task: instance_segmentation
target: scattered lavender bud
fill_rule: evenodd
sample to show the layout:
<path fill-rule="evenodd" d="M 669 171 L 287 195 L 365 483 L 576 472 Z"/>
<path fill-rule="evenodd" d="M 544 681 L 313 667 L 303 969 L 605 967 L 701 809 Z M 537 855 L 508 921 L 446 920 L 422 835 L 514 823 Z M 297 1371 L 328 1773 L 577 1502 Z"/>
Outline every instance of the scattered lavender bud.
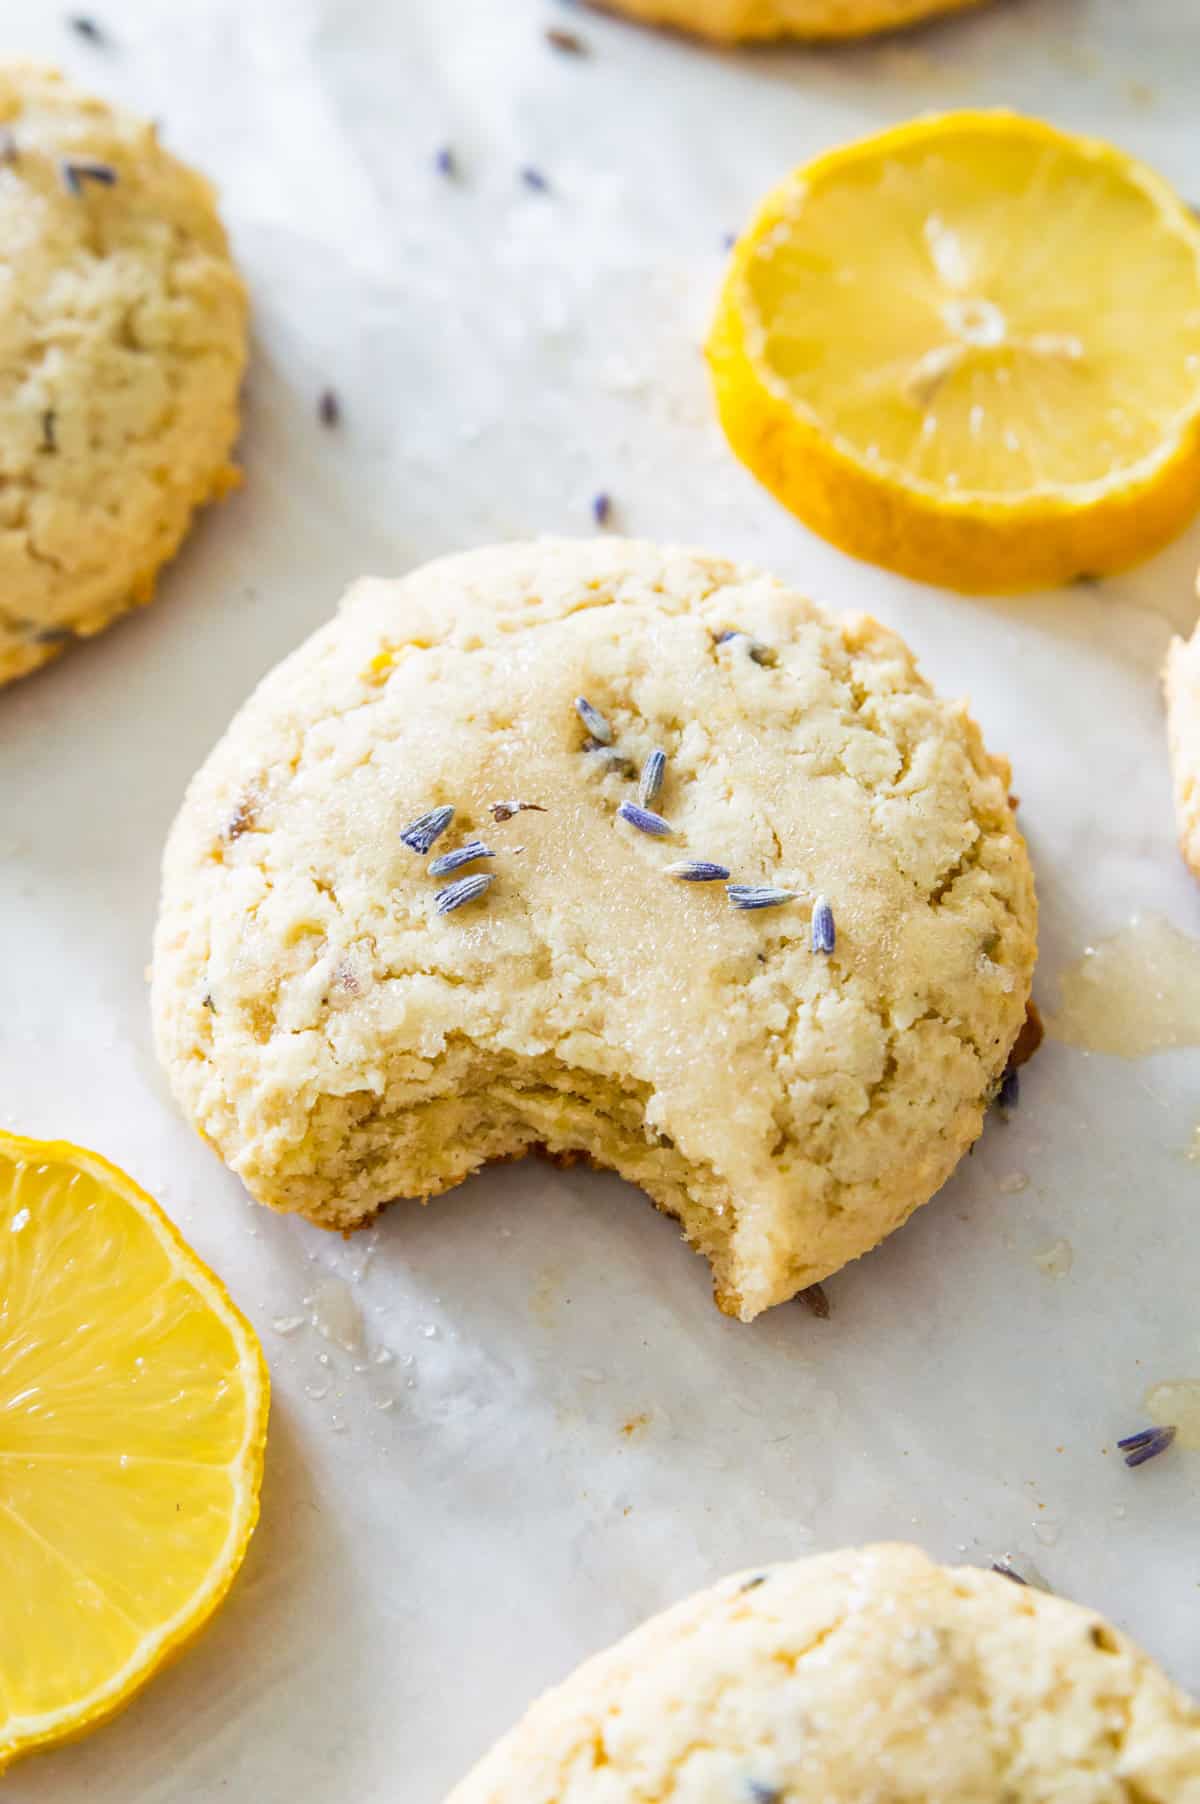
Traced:
<path fill-rule="evenodd" d="M 501 823 L 506 822 L 522 811 L 547 812 L 545 808 L 540 805 L 517 800 L 495 802 L 489 806 L 494 822 Z"/>
<path fill-rule="evenodd" d="M 1006 1552 L 998 1560 L 992 1563 L 992 1571 L 1019 1584 L 1052 1594 L 1052 1588 L 1035 1564 L 1027 1556 Z"/>
<path fill-rule="evenodd" d="M 612 743 L 613 733 L 611 726 L 602 714 L 584 696 L 577 696 L 574 704 L 578 714 L 594 740 L 601 745 L 608 745 Z"/>
<path fill-rule="evenodd" d="M 74 159 L 64 159 L 60 166 L 62 180 L 68 192 L 77 197 L 82 196 L 85 183 L 89 181 L 108 187 L 114 186 L 118 181 L 117 171 L 112 165 L 97 161 Z"/>
<path fill-rule="evenodd" d="M 454 850 L 438 857 L 430 864 L 428 874 L 432 877 L 438 877 L 449 874 L 462 866 L 478 859 L 493 858 L 496 854 L 480 840 L 473 839 Z"/>
<path fill-rule="evenodd" d="M 334 389 L 326 388 L 320 395 L 318 406 L 318 415 L 321 425 L 333 429 L 340 424 L 342 413 L 340 401 Z"/>
<path fill-rule="evenodd" d="M 98 47 L 106 45 L 109 41 L 107 34 L 95 18 L 84 15 L 69 15 L 67 21 L 68 27 L 81 38 Z"/>
<path fill-rule="evenodd" d="M 716 863 L 697 860 L 680 860 L 664 866 L 664 875 L 686 882 L 701 882 L 726 881 L 730 875 L 729 868 Z"/>
<path fill-rule="evenodd" d="M 1020 1096 L 1020 1080 L 1018 1067 L 1011 1065 L 1006 1068 L 996 1096 L 997 1105 L 1004 1109 L 1011 1109 L 1017 1106 Z"/>
<path fill-rule="evenodd" d="M 739 1591 L 743 1593 L 748 1592 L 759 1587 L 765 1583 L 768 1575 L 765 1573 L 760 1573 L 749 1578 L 740 1585 Z"/>
<path fill-rule="evenodd" d="M 767 885 L 751 885 L 729 884 L 726 889 L 729 900 L 734 909 L 747 910 L 769 908 L 782 905 L 796 899 L 798 892 Z"/>
<path fill-rule="evenodd" d="M 714 635 L 714 644 L 718 646 L 737 641 L 744 642 L 747 655 L 757 664 L 764 667 L 774 667 L 778 661 L 778 656 L 774 649 L 755 639 L 741 629 L 733 628 L 724 630 Z"/>
<path fill-rule="evenodd" d="M 836 944 L 836 930 L 832 908 L 825 897 L 819 896 L 814 904 L 811 927 L 811 944 L 813 953 L 832 954 Z"/>
<path fill-rule="evenodd" d="M 536 166 L 524 166 L 520 172 L 520 179 L 526 187 L 535 192 L 544 193 L 549 191 L 549 183 L 545 175 Z"/>
<path fill-rule="evenodd" d="M 661 749 L 655 749 L 648 754 L 642 768 L 639 784 L 638 801 L 644 807 L 649 807 L 657 798 L 662 789 L 666 765 L 666 755 Z"/>
<path fill-rule="evenodd" d="M 746 1786 L 747 1796 L 751 1804 L 783 1804 L 784 1793 L 777 1787 L 755 1779 L 749 1779 Z"/>
<path fill-rule="evenodd" d="M 1166 1451 L 1176 1439 L 1177 1430 L 1175 1426 L 1157 1426 L 1118 1440 L 1118 1448 L 1124 1453 L 1126 1466 L 1136 1468 Z"/>
<path fill-rule="evenodd" d="M 552 27 L 546 29 L 545 38 L 549 46 L 566 54 L 578 56 L 585 56 L 589 54 L 589 48 L 585 41 L 573 32 L 559 28 Z"/>
<path fill-rule="evenodd" d="M 671 836 L 673 830 L 669 823 L 661 816 L 634 803 L 626 801 L 621 803 L 617 811 L 618 817 L 642 832 L 655 837 Z"/>
<path fill-rule="evenodd" d="M 495 879 L 493 873 L 467 875 L 438 891 L 435 897 L 435 912 L 439 915 L 444 915 L 482 896 Z"/>
<path fill-rule="evenodd" d="M 733 248 L 737 240 L 737 234 L 734 232 L 727 232 L 722 235 L 721 243 L 724 250 L 728 252 Z"/>
<path fill-rule="evenodd" d="M 458 167 L 454 151 L 449 145 L 443 145 L 435 152 L 434 165 L 437 172 L 448 179 L 454 179 L 458 174 Z"/>
<path fill-rule="evenodd" d="M 598 492 L 592 499 L 591 507 L 594 521 L 599 526 L 604 526 L 608 524 L 611 518 L 612 506 L 611 496 L 606 492 Z"/>
<path fill-rule="evenodd" d="M 448 827 L 455 813 L 453 806 L 441 806 L 419 816 L 400 831 L 401 842 L 422 856 L 426 855 L 435 841 Z"/>

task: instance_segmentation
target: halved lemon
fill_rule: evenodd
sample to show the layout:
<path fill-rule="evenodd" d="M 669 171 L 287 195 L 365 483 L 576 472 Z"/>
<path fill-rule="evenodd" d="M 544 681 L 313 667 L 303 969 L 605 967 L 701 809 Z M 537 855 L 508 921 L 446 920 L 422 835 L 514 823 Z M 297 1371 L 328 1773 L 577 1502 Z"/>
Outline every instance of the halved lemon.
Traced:
<path fill-rule="evenodd" d="M 0 1769 L 22 1752 L 78 1734 L 123 1705 L 159 1665 L 198 1630 L 222 1599 L 238 1569 L 257 1516 L 269 1395 L 266 1367 L 256 1336 L 213 1275 L 190 1250 L 153 1201 L 108 1161 L 68 1144 L 35 1142 L 0 1133 Z"/>
<path fill-rule="evenodd" d="M 734 250 L 708 346 L 719 416 L 735 452 L 805 523 L 850 553 L 927 581 L 966 590 L 999 591 L 1113 572 L 1162 547 L 1200 506 L 1200 225 L 1163 179 L 1118 150 L 1007 112 L 961 112 L 922 119 L 832 152 L 795 171 L 770 195 Z"/>

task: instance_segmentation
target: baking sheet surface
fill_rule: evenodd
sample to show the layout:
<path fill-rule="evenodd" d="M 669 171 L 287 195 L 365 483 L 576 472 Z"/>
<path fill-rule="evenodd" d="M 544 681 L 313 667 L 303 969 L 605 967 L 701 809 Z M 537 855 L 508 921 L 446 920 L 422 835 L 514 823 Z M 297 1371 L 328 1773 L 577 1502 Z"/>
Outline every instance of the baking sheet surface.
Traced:
<path fill-rule="evenodd" d="M 1200 900 L 1175 856 L 1157 675 L 1171 631 L 1191 627 L 1199 532 L 1130 577 L 999 603 L 953 598 L 850 563 L 788 518 L 728 455 L 713 424 L 699 346 L 728 234 L 781 172 L 826 144 L 931 107 L 1008 103 L 1124 142 L 1200 199 L 1194 92 L 1200 33 L 1193 0 L 1019 0 L 876 47 L 726 56 L 538 0 L 109 0 L 109 50 L 67 31 L 57 7 L 0 0 L 0 44 L 45 58 L 162 121 L 167 141 L 214 176 L 255 301 L 242 492 L 204 520 L 149 611 L 0 699 L 0 1119 L 9 1127 L 97 1146 L 157 1195 L 258 1323 L 273 1368 L 275 1401 L 262 1524 L 230 1601 L 198 1644 L 118 1721 L 78 1747 L 16 1766 L 3 1791 L 21 1804 L 152 1804 L 223 1797 L 261 1804 L 433 1804 L 540 1687 L 656 1608 L 729 1569 L 871 1537 L 912 1537 L 938 1556 L 985 1563 L 1011 1549 L 1133 1631 L 1182 1681 L 1200 1689 L 1199 1460 L 1181 1453 L 1131 1475 L 1112 1452 L 1153 1379 L 1200 1374 L 1195 1288 L 1199 1168 L 1184 1157 L 1200 1112 L 1195 1051 L 1129 1062 L 1050 1043 L 1029 1070 L 1012 1120 L 996 1119 L 942 1196 L 877 1253 L 830 1282 L 828 1322 L 795 1304 L 744 1328 L 715 1313 L 704 1267 L 635 1192 L 614 1179 L 530 1163 L 491 1171 L 426 1211 L 404 1206 L 350 1245 L 255 1209 L 174 1113 L 153 1062 L 144 981 L 162 840 L 188 778 L 258 677 L 331 612 L 347 580 L 501 537 L 592 530 L 591 497 L 608 491 L 619 529 L 756 559 L 836 607 L 866 607 L 906 633 L 940 686 L 969 695 L 992 745 L 1010 755 L 1039 879 L 1044 928 L 1038 995 L 1053 1004 L 1057 973 L 1139 910 L 1200 936 Z M 578 30 L 592 54 L 571 58 L 546 46 L 547 24 Z M 316 1294 L 327 1324 L 359 1350 L 290 1323 Z M 343 424 L 322 429 L 315 404 L 326 385 L 341 396 Z M 1034 1260 L 1061 1239 L 1074 1259 L 1057 1279 Z M 454 147 L 457 180 L 433 166 L 440 145 Z"/>

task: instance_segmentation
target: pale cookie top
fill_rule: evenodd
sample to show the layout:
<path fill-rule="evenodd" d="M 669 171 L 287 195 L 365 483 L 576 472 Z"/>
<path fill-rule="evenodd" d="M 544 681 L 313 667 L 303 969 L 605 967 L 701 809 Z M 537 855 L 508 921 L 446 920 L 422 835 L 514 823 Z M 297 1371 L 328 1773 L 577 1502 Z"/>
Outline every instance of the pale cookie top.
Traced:
<path fill-rule="evenodd" d="M 988 1572 L 939 1568 L 911 1547 L 880 1546 L 823 1556 L 732 1578 L 650 1622 L 547 1694 L 452 1794 L 449 1804 L 878 1804 L 1195 1804 L 1200 1800 L 1200 1714 L 1135 1646 L 1088 1610 Z"/>
<path fill-rule="evenodd" d="M 263 682 L 193 783 L 167 848 L 153 991 L 159 1046 L 184 1109 L 263 1200 L 348 1223 L 389 1198 L 444 1187 L 383 1164 L 375 1175 L 347 1171 L 351 1130 L 378 1106 L 381 1163 L 387 1133 L 467 1048 L 586 1074 L 638 1103 L 638 1133 L 661 1134 L 733 1209 L 745 1287 L 733 1305 L 747 1316 L 871 1246 L 933 1192 L 976 1133 L 1025 1012 L 1035 951 L 1032 876 L 1007 797 L 1007 768 L 989 758 L 965 709 L 931 692 L 901 640 L 869 618 L 836 620 L 776 579 L 714 559 L 606 539 L 500 547 L 432 564 L 402 582 L 364 581 L 350 592 L 339 615 Z M 478 835 L 495 851 L 487 895 L 444 917 L 434 913 L 438 883 L 400 835 L 416 815 L 448 803 L 457 811 L 434 856 Z M 722 885 L 673 882 L 663 867 L 679 858 L 719 861 L 738 883 L 786 886 L 801 899 L 777 910 L 734 912 Z M 671 839 L 651 839 L 617 816 L 652 748 L 668 760 L 657 808 L 673 827 Z M 813 898 L 832 903 L 838 947 L 828 958 L 810 949 Z M 614 747 L 590 751 L 575 699 L 583 695 L 610 723 Z M 490 805 L 508 799 L 540 806 L 496 823 Z"/>
<path fill-rule="evenodd" d="M 1169 650 L 1164 679 L 1166 697 L 1168 734 L 1180 845 L 1184 858 L 1194 873 L 1200 878 L 1200 626 L 1189 640 L 1174 639 Z"/>
<path fill-rule="evenodd" d="M 246 302 L 207 183 L 160 147 L 154 127 L 79 92 L 50 70 L 11 62 L 0 66 L 0 243 L 4 244 L 0 316 L 0 678 L 20 672 L 22 646 L 40 663 L 66 630 L 90 634 L 134 602 L 149 598 L 155 571 L 176 549 L 193 508 L 225 484 L 237 425 L 237 392 L 245 357 Z"/>

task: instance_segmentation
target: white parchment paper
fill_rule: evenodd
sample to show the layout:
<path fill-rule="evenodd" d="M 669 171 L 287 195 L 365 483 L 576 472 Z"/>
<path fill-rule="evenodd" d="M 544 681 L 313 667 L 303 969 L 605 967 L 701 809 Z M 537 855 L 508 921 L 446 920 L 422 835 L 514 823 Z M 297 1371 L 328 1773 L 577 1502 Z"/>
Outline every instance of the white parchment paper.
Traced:
<path fill-rule="evenodd" d="M 433 1804 L 540 1687 L 660 1605 L 734 1567 L 871 1537 L 913 1537 L 937 1556 L 981 1561 L 1022 1549 L 1060 1590 L 1094 1602 L 1200 1688 L 1200 1460 L 1182 1453 L 1130 1475 L 1112 1452 L 1152 1379 L 1200 1374 L 1196 1287 L 1200 1170 L 1183 1156 L 1199 1111 L 1195 1052 L 1128 1063 L 1050 1044 L 1029 1071 L 1014 1119 L 996 1119 L 944 1194 L 880 1251 L 831 1282 L 828 1323 L 793 1305 L 744 1328 L 714 1312 L 705 1267 L 636 1193 L 615 1180 L 529 1164 L 492 1171 L 425 1211 L 399 1206 L 370 1242 L 342 1243 L 255 1209 L 173 1112 L 152 1059 L 144 981 L 161 843 L 186 781 L 257 678 L 331 612 L 346 581 L 503 536 L 591 530 L 590 497 L 609 491 L 619 529 L 758 559 L 834 606 L 866 606 L 906 634 L 941 687 L 969 694 L 992 743 L 1012 756 L 1045 921 L 1039 995 L 1090 940 L 1149 908 L 1200 934 L 1200 900 L 1174 854 L 1157 672 L 1172 628 L 1190 627 L 1200 533 L 1104 587 L 986 602 L 946 596 L 854 564 L 808 535 L 735 465 L 713 426 L 699 344 L 722 263 L 722 241 L 784 169 L 829 143 L 930 107 L 1007 103 L 1123 141 L 1200 199 L 1200 16 L 1191 0 L 1019 0 L 875 47 L 723 56 L 543 0 L 96 0 L 113 48 L 93 49 L 66 29 L 58 5 L 0 0 L 0 44 L 64 62 L 79 78 L 161 120 L 168 141 L 214 176 L 255 301 L 242 492 L 204 520 L 151 610 L 0 698 L 0 1120 L 99 1147 L 156 1193 L 259 1325 L 276 1391 L 262 1523 L 234 1594 L 202 1640 L 116 1723 L 78 1747 L 14 1767 L 1 1789 L 22 1804 L 146 1804 L 227 1798 L 248 1804 Z M 362 1349 L 348 1352 L 309 1326 L 278 1332 L 340 1274 L 364 1322 Z M 1074 1249 L 1070 1274 L 1054 1280 L 1033 1259 L 1060 1237 Z M 569 22 L 592 54 L 555 54 L 542 33 Z M 327 384 L 342 397 L 343 424 L 323 430 L 315 402 Z M 454 146 L 459 180 L 433 168 L 440 145 Z"/>

